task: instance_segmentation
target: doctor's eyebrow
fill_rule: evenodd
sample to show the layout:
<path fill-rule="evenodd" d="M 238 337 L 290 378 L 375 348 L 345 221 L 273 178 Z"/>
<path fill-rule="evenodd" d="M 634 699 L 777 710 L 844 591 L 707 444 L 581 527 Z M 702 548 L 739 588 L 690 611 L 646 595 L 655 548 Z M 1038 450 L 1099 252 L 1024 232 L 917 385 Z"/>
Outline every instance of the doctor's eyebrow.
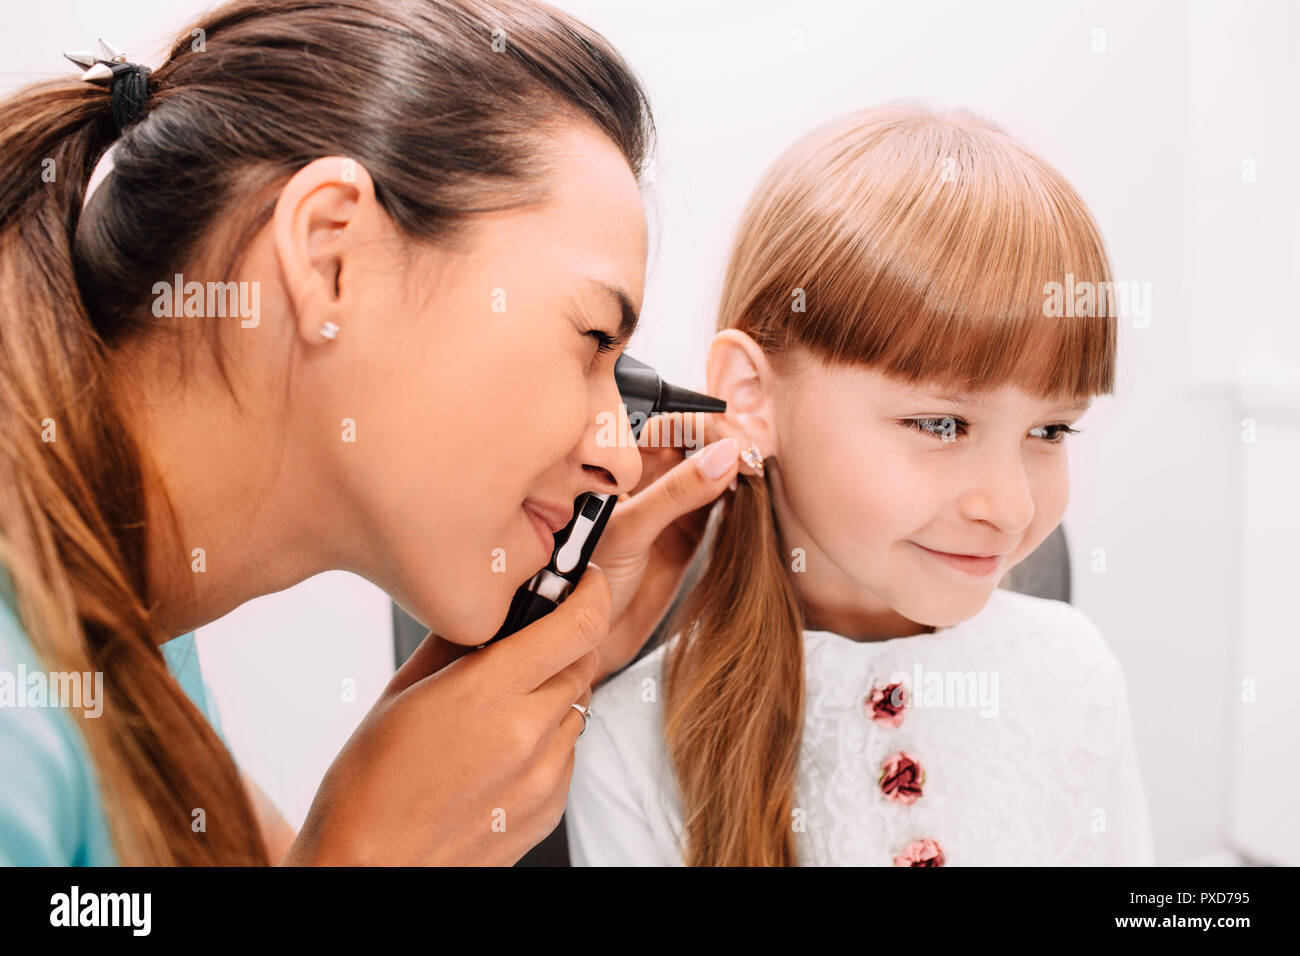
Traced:
<path fill-rule="evenodd" d="M 619 330 L 612 344 L 617 347 L 627 342 L 637 329 L 639 318 L 628 294 L 620 287 L 600 280 L 592 279 L 590 284 L 610 295 L 619 307 L 621 316 Z"/>

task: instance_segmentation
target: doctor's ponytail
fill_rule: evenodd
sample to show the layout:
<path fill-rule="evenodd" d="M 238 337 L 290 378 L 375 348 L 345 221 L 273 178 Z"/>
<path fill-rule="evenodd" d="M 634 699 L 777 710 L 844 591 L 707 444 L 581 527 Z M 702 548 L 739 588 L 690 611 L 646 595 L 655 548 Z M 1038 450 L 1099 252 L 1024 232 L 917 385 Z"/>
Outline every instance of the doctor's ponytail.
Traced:
<path fill-rule="evenodd" d="M 73 237 L 90 168 L 116 134 L 105 90 L 77 81 L 27 91 L 0 104 L 0 421 L 0 562 L 9 574 L 27 632 L 43 665 L 53 671 L 104 674 L 102 709 L 98 718 L 70 708 L 87 743 L 122 863 L 244 863 L 266 858 L 238 771 L 223 744 L 167 670 L 145 602 L 143 535 L 135 516 L 143 514 L 138 458 L 105 390 L 107 351 L 83 304 L 73 268 Z M 209 817 L 206 832 L 192 833 L 192 810 L 202 808 Z"/>
<path fill-rule="evenodd" d="M 147 75 L 148 109 L 118 133 L 107 90 L 71 76 L 33 85 L 0 102 L 0 560 L 13 584 L 19 616 L 38 656 L 49 670 L 104 673 L 103 716 L 75 718 L 88 748 L 119 860 L 129 864 L 266 862 L 267 855 L 237 768 L 225 746 L 165 667 L 151 610 L 141 456 L 116 409 L 108 375 L 121 345 L 168 332 L 149 310 L 154 283 L 196 261 L 219 263 L 219 275 L 232 275 L 244 246 L 269 219 L 280 186 L 304 165 L 324 155 L 352 156 L 371 174 L 377 199 L 405 238 L 451 244 L 473 216 L 538 199 L 546 185 L 545 135 L 550 125 L 576 119 L 609 136 L 639 175 L 654 131 L 642 89 L 620 57 L 599 34 L 544 4 L 507 0 L 238 0 L 215 9 L 179 33 L 164 62 Z M 82 209 L 87 182 L 99 158 L 114 143 L 114 167 Z M 207 816 L 204 831 L 192 828 L 199 809 Z"/>

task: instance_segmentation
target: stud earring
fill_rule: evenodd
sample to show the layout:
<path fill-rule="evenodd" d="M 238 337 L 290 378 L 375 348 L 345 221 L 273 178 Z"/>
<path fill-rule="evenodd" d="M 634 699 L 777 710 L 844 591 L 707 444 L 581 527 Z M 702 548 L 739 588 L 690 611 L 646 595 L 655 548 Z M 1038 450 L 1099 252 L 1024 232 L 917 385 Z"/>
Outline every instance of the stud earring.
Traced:
<path fill-rule="evenodd" d="M 324 321 L 320 327 L 319 333 L 323 339 L 330 340 L 334 340 L 339 332 L 339 326 L 331 321 Z"/>
<path fill-rule="evenodd" d="M 748 446 L 740 452 L 740 456 L 743 461 L 757 472 L 760 477 L 764 476 L 764 459 L 756 444 L 751 441 Z"/>

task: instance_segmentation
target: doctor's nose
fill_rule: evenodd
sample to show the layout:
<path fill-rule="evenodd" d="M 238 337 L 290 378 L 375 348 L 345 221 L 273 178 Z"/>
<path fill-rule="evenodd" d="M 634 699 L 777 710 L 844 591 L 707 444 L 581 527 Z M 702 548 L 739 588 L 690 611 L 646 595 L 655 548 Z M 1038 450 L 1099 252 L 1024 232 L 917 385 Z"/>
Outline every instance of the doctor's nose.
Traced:
<path fill-rule="evenodd" d="M 598 414 L 595 425 L 587 431 L 579 454 L 584 473 L 584 490 L 602 494 L 619 494 L 630 492 L 640 480 L 643 469 L 641 455 L 625 409 L 620 399 L 616 407 L 604 409 Z"/>

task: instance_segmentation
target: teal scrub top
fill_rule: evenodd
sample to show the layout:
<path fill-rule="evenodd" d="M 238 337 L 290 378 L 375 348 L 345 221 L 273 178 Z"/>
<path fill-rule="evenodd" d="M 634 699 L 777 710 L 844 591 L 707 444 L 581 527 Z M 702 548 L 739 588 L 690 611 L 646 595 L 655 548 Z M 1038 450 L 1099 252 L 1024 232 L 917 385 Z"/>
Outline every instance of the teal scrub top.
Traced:
<path fill-rule="evenodd" d="M 26 687 L 16 685 L 22 674 L 46 673 L 18 618 L 12 584 L 6 569 L 0 566 L 0 865 L 39 866 L 109 866 L 118 865 L 91 758 L 72 714 L 60 706 L 16 706 L 13 695 L 26 695 Z M 160 646 L 169 670 L 227 746 L 214 702 L 202 676 L 193 631 Z M 6 674 L 11 694 L 5 697 Z"/>

